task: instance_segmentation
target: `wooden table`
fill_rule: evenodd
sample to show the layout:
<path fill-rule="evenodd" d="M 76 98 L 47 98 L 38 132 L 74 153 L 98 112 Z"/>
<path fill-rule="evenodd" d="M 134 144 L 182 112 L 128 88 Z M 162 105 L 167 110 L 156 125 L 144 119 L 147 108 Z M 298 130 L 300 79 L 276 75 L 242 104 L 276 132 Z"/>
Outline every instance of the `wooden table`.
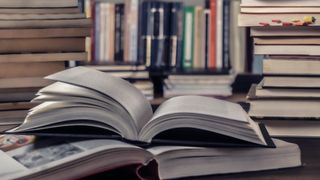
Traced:
<path fill-rule="evenodd" d="M 301 149 L 303 166 L 298 168 L 292 168 L 276 170 L 264 171 L 259 172 L 243 173 L 235 174 L 221 175 L 192 178 L 189 179 L 206 180 L 212 179 L 217 180 L 227 179 L 227 180 L 231 179 L 244 180 L 298 180 L 320 180 L 320 139 L 307 139 L 299 138 L 301 139 L 287 138 L 282 139 L 290 142 L 295 143 L 299 145 Z"/>

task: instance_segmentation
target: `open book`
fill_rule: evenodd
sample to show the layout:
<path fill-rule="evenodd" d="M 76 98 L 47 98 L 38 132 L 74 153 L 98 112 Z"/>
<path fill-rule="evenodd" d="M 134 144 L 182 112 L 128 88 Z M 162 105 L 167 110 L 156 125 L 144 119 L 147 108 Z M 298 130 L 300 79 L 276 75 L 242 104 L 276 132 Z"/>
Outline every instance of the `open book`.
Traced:
<path fill-rule="evenodd" d="M 96 139 L 91 140 L 78 138 L 74 139 L 70 138 L 36 138 L 29 136 L 5 136 L 0 138 L 0 162 L 7 165 L 0 167 L 0 179 L 80 179 L 84 177 L 90 177 L 84 179 L 90 179 L 97 176 L 96 174 L 103 173 L 99 179 L 149 179 L 155 180 L 159 178 L 164 179 L 180 178 L 184 177 L 197 176 L 254 171 L 284 168 L 301 166 L 300 150 L 297 145 L 274 139 L 276 148 L 251 147 L 241 148 L 229 148 L 221 147 L 211 148 L 195 147 L 173 146 L 159 146 L 145 149 L 116 140 Z"/>
<path fill-rule="evenodd" d="M 78 67 L 67 70 L 51 75 L 46 78 L 57 82 L 44 88 L 39 91 L 38 96 L 34 101 L 43 103 L 32 109 L 21 126 L 7 133 L 34 135 L 67 135 L 100 138 L 108 138 L 125 140 L 132 143 L 144 145 L 154 144 L 177 145 L 204 146 L 263 146 L 274 147 L 274 144 L 262 125 L 259 125 L 252 121 L 240 105 L 212 98 L 196 96 L 186 96 L 173 98 L 165 102 L 153 113 L 152 109 L 150 104 L 140 91 L 125 80 L 107 75 L 102 72 L 88 68 L 82 67 Z"/>

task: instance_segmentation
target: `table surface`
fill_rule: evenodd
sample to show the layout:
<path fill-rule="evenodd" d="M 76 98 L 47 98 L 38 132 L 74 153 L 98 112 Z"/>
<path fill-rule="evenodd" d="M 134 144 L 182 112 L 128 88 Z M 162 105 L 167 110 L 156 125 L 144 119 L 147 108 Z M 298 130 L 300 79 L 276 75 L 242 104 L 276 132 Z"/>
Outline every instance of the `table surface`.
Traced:
<path fill-rule="evenodd" d="M 241 173 L 235 174 L 221 175 L 192 178 L 191 179 L 207 180 L 211 179 L 218 180 L 226 179 L 249 180 L 294 180 L 294 179 L 299 180 L 320 180 L 320 139 L 309 139 L 299 138 L 301 139 L 293 138 L 282 138 L 283 140 L 294 143 L 298 144 L 300 146 L 303 166 L 296 168 L 291 168 L 275 170 L 263 171 L 257 172 Z"/>

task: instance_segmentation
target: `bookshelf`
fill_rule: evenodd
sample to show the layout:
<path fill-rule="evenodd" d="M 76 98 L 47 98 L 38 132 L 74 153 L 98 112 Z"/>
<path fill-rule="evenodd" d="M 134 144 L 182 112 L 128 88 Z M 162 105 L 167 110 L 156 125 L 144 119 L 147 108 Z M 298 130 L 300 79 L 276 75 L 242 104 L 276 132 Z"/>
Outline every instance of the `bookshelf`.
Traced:
<path fill-rule="evenodd" d="M 130 6 L 130 1 L 118 0 L 95 0 L 93 5 L 94 33 L 93 41 L 94 47 L 92 51 L 95 61 L 90 62 L 90 65 L 103 66 L 111 66 L 115 65 L 122 66 L 146 66 L 145 70 L 149 72 L 149 78 L 154 85 L 154 97 L 163 97 L 166 85 L 165 82 L 170 76 L 180 75 L 186 75 L 186 78 L 194 76 L 198 77 L 211 75 L 213 76 L 228 75 L 233 76 L 247 74 L 252 68 L 246 65 L 251 63 L 246 47 L 248 42 L 246 37 L 249 33 L 246 29 L 237 27 L 237 15 L 240 10 L 240 0 L 219 0 L 215 1 L 205 0 L 172 0 L 168 1 L 162 0 L 157 1 L 149 0 L 139 1 L 138 12 L 134 12 L 133 16 L 138 16 L 138 20 L 134 19 L 137 24 L 129 24 L 130 27 L 135 26 L 133 30 L 137 30 L 138 42 L 133 43 L 130 47 L 135 47 L 136 59 L 134 60 L 124 58 L 124 53 L 132 53 L 132 49 L 125 50 L 126 42 L 130 40 L 126 34 L 126 28 L 128 25 L 126 14 L 126 6 Z M 185 47 L 186 42 L 188 42 L 186 34 L 191 34 L 187 30 L 188 23 L 185 22 L 187 16 L 186 7 L 192 8 L 194 12 L 191 19 L 203 27 L 199 28 L 194 24 L 190 26 L 193 30 L 193 36 L 189 46 Z M 148 37 L 144 34 L 150 31 L 157 33 L 164 33 L 164 41 L 159 43 L 152 40 L 147 40 Z M 101 49 L 109 48 L 108 52 L 113 51 L 117 51 L 117 40 L 123 42 L 122 49 L 123 53 L 120 60 L 116 58 L 116 52 L 106 55 Z M 210 38 L 211 32 L 216 32 L 214 35 L 216 40 L 214 43 L 216 55 L 210 59 Z M 216 8 L 214 13 L 218 16 L 214 22 L 216 25 L 214 29 L 210 26 L 211 11 L 213 11 L 210 6 L 213 1 L 215 4 Z M 117 13 L 124 29 L 118 29 L 118 33 L 122 33 L 120 38 L 116 39 L 117 33 Z M 184 54 L 191 54 L 193 60 L 192 65 L 185 65 L 186 58 L 183 58 Z M 163 28 L 161 24 L 150 24 L 153 21 L 164 21 Z M 160 12 L 164 9 L 168 17 L 162 17 Z M 175 14 L 171 13 L 173 5 L 180 9 L 174 9 Z M 107 15 L 108 10 L 102 10 L 103 7 L 114 13 Z M 150 13 L 148 8 L 155 10 L 155 14 Z M 161 7 L 158 15 L 155 7 Z M 213 60 L 215 65 L 211 66 L 209 60 Z M 160 34 L 149 37 L 156 39 Z M 111 20 L 103 18 L 103 16 L 111 17 Z M 103 56 L 109 56 L 106 58 L 100 58 L 99 54 Z M 114 32 L 110 32 L 110 27 L 114 28 Z M 171 40 L 178 39 L 175 44 Z M 116 8 L 124 8 L 119 10 L 116 12 Z M 189 49 L 193 52 L 184 52 Z M 103 44 L 103 39 L 108 44 Z M 113 36 L 110 42 L 110 37 L 105 36 Z M 204 16 L 209 12 L 208 17 Z M 183 4 L 173 4 L 179 2 Z M 151 19 L 147 17 L 153 15 Z M 178 34 L 169 34 L 175 32 Z M 149 46 L 153 47 L 148 50 Z M 112 5 L 107 7 L 104 5 Z"/>

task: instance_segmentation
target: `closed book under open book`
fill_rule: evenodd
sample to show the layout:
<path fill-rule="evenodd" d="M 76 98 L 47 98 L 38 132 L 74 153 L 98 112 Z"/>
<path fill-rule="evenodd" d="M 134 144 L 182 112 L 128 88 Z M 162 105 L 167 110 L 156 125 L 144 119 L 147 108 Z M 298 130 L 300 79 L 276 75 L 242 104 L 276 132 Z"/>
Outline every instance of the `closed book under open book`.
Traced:
<path fill-rule="evenodd" d="M 2 164 L 6 164 L 6 166 L 1 166 L 0 173 L 0 179 L 110 179 L 142 179 L 147 180 L 168 179 L 229 173 L 234 173 L 263 170 L 284 168 L 301 166 L 300 151 L 299 147 L 295 144 L 285 142 L 274 138 L 274 142 L 277 148 L 250 147 L 242 148 L 237 148 L 219 147 L 213 148 L 178 146 L 158 146 L 145 149 L 119 141 L 103 139 L 41 138 L 35 138 L 31 136 L 4 136 L 0 138 L 0 160 Z M 104 176 L 93 177 L 97 173 L 103 173 Z"/>
<path fill-rule="evenodd" d="M 273 143 L 263 126 L 252 121 L 240 105 L 212 98 L 196 96 L 185 96 L 173 98 L 165 102 L 153 113 L 150 103 L 146 99 L 141 92 L 124 80 L 103 73 L 89 68 L 77 67 L 48 76 L 47 79 L 52 80 L 57 82 L 40 90 L 37 98 L 34 99 L 35 102 L 42 102 L 42 104 L 32 109 L 21 126 L 7 133 L 10 133 L 63 136 L 68 135 L 87 137 L 120 139 L 135 144 L 148 145 L 152 144 L 204 146 L 257 146 L 274 147 Z"/>

